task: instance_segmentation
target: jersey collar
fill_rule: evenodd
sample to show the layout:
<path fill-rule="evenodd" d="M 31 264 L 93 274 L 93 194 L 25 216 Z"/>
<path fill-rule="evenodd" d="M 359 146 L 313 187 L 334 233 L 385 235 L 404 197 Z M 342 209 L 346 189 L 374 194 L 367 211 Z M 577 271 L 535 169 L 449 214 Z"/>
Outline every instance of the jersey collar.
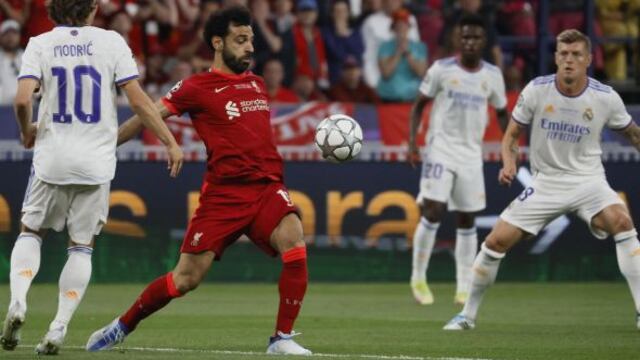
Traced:
<path fill-rule="evenodd" d="M 252 73 L 249 71 L 245 71 L 244 73 L 238 74 L 230 74 L 224 73 L 211 67 L 209 70 L 210 73 L 226 78 L 232 80 L 240 80 L 245 78 L 249 75 Z"/>

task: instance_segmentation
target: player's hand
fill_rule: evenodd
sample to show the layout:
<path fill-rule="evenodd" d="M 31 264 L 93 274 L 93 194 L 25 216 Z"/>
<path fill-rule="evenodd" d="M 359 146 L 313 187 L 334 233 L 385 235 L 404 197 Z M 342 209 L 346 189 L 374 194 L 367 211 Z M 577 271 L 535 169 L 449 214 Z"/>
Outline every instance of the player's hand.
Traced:
<path fill-rule="evenodd" d="M 181 170 L 184 160 L 184 155 L 182 150 L 179 145 L 175 144 L 175 143 L 167 148 L 168 156 L 168 170 L 170 170 L 170 176 L 175 178 Z"/>
<path fill-rule="evenodd" d="M 499 177 L 498 179 L 500 184 L 503 185 L 510 186 L 516 175 L 516 168 L 515 164 L 504 164 L 502 169 L 500 170 Z"/>
<path fill-rule="evenodd" d="M 407 159 L 411 166 L 415 169 L 418 162 L 419 162 L 420 158 L 418 147 L 415 141 L 410 141 L 408 147 L 408 159 Z"/>
<path fill-rule="evenodd" d="M 35 143 L 35 140 L 37 132 L 37 126 L 33 124 L 29 124 L 21 133 L 20 136 L 22 145 L 27 149 L 29 149 L 33 147 Z"/>

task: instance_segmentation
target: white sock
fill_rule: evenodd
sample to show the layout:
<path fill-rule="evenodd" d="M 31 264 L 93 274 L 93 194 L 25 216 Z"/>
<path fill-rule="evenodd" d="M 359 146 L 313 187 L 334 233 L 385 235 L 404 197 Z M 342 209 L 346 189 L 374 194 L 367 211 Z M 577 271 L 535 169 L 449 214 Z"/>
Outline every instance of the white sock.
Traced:
<path fill-rule="evenodd" d="M 18 237 L 14 245 L 11 256 L 10 265 L 10 286 L 11 298 L 9 308 L 15 303 L 19 303 L 26 312 L 26 297 L 33 279 L 38 272 L 40 265 L 42 239 L 38 235 L 31 233 L 23 232 Z"/>
<path fill-rule="evenodd" d="M 505 253 L 499 253 L 487 248 L 483 241 L 481 249 L 476 258 L 473 265 L 471 283 L 469 296 L 463 308 L 462 315 L 470 319 L 475 320 L 486 289 L 494 283 L 497 275 L 499 265 L 501 260 L 505 255 Z"/>
<path fill-rule="evenodd" d="M 637 314 L 640 314 L 640 243 L 639 243 L 636 230 L 633 230 L 624 232 L 614 235 L 614 239 L 616 243 L 616 251 L 619 268 L 626 279 L 633 298 Z"/>
<path fill-rule="evenodd" d="M 90 280 L 92 269 L 91 255 L 94 249 L 84 246 L 73 246 L 68 249 L 68 259 L 60 275 L 59 284 L 59 297 L 58 310 L 55 318 L 51 324 L 50 329 L 62 326 L 67 326 L 70 320 L 81 301 Z"/>
<path fill-rule="evenodd" d="M 413 239 L 413 251 L 412 272 L 411 281 L 422 281 L 426 280 L 426 273 L 431 255 L 436 239 L 436 234 L 440 223 L 432 223 L 422 216 L 416 228 Z"/>
<path fill-rule="evenodd" d="M 472 272 L 472 268 L 477 251 L 478 241 L 476 228 L 474 227 L 467 229 L 457 229 L 455 249 L 456 275 L 457 284 L 456 293 L 469 293 Z"/>

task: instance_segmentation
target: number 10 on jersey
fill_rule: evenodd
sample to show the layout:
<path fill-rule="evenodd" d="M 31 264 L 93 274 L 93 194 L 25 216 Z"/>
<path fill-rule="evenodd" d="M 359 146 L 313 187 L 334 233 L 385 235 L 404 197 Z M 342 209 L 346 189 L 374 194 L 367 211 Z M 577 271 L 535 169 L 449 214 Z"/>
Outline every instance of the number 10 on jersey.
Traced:
<path fill-rule="evenodd" d="M 101 75 L 93 66 L 85 65 L 78 65 L 73 70 L 73 87 L 74 91 L 73 112 L 77 119 L 81 122 L 90 124 L 100 122 L 101 106 L 100 100 L 101 94 Z M 53 113 L 53 122 L 58 123 L 71 123 L 72 119 L 72 115 L 67 113 L 67 82 L 68 78 L 67 69 L 63 67 L 52 67 L 52 75 L 57 78 L 58 96 L 58 113 Z M 87 113 L 82 109 L 83 101 L 83 77 L 89 76 L 91 96 L 91 112 Z"/>

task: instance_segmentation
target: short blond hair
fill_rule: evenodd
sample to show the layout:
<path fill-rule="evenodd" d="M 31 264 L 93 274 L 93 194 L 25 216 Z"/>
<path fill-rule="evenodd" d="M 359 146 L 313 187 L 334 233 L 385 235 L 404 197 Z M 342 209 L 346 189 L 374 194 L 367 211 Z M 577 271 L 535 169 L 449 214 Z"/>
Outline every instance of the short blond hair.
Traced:
<path fill-rule="evenodd" d="M 578 30 L 574 29 L 568 29 L 563 31 L 558 35 L 556 39 L 557 43 L 561 43 L 570 44 L 577 42 L 583 42 L 585 45 L 589 53 L 591 53 L 592 47 L 590 38 Z"/>

